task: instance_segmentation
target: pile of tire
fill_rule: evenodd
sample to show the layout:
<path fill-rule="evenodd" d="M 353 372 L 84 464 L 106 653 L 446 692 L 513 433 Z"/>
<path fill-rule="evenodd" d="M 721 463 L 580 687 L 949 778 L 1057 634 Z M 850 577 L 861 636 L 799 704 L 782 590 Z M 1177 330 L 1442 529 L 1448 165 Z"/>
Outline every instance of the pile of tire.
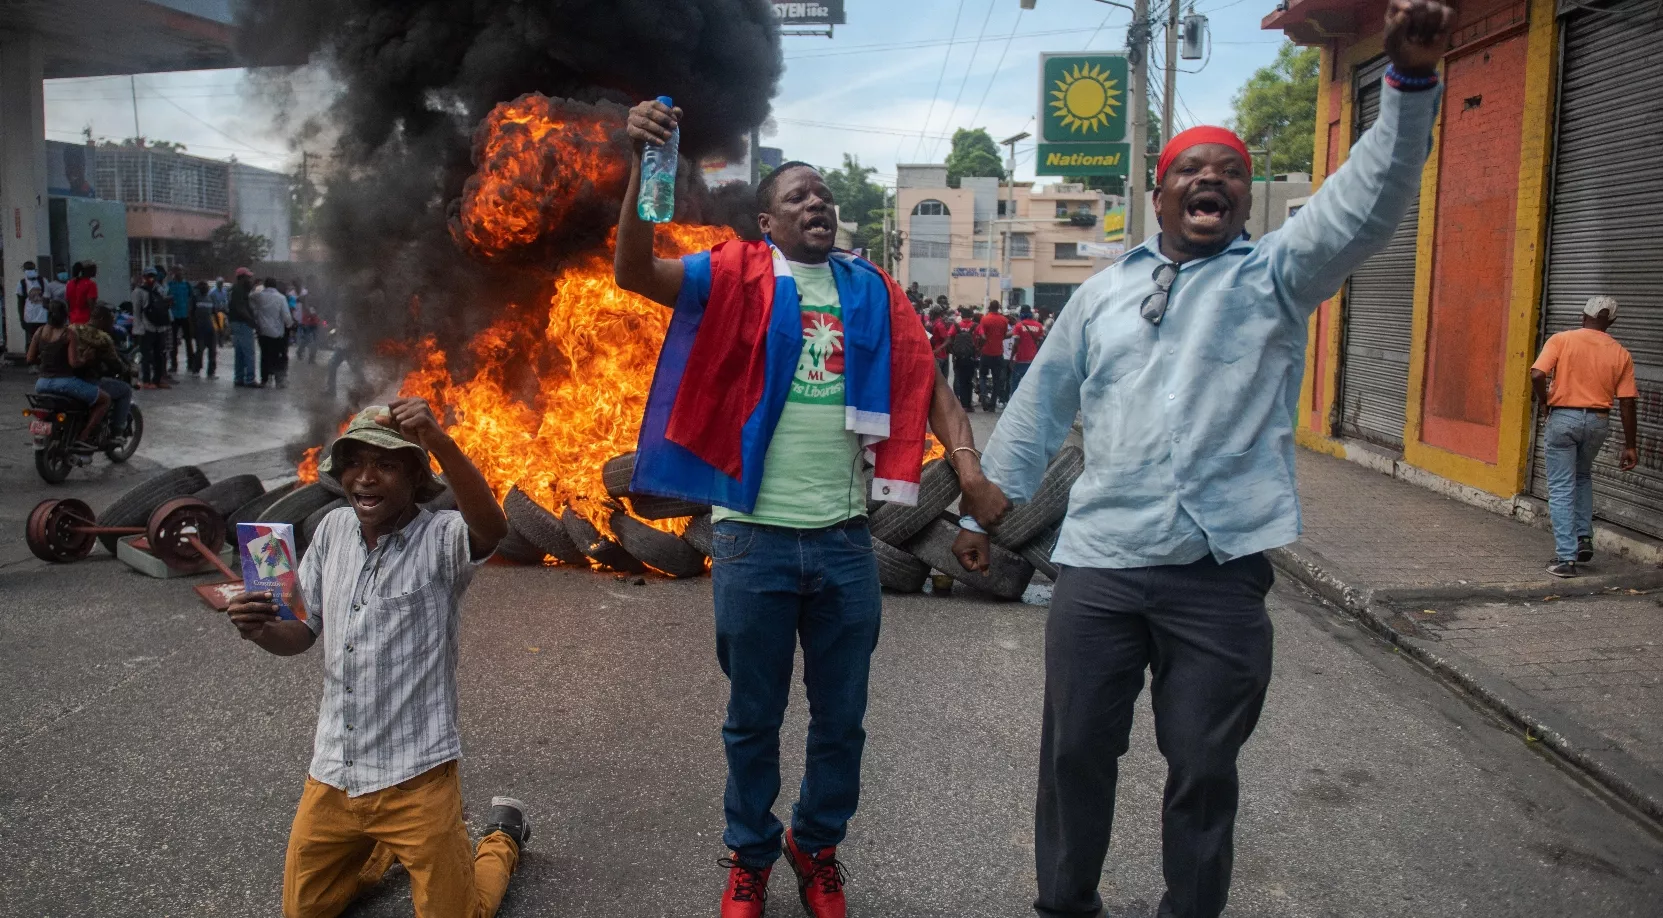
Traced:
<path fill-rule="evenodd" d="M 602 469 L 607 495 L 604 505 L 610 534 L 602 533 L 586 516 L 567 506 L 558 515 L 540 504 L 531 495 L 516 485 L 504 498 L 503 507 L 509 523 L 509 535 L 498 547 L 497 556 L 512 564 L 542 564 L 549 558 L 568 566 L 596 568 L 626 574 L 642 574 L 651 569 L 675 578 L 697 577 L 704 573 L 709 552 L 710 507 L 690 502 L 636 493 L 629 488 L 634 468 L 634 452 L 609 459 Z M 687 520 L 686 531 L 680 536 L 654 528 L 644 521 Z"/>
<path fill-rule="evenodd" d="M 950 550 L 960 531 L 956 517 L 946 511 L 961 494 L 956 473 L 944 458 L 925 465 L 915 506 L 875 502 L 870 508 L 869 525 L 883 587 L 896 592 L 920 593 L 934 569 L 952 577 L 956 582 L 1001 599 L 1020 599 L 1036 571 L 1054 580 L 1057 572 L 1050 559 L 1067 506 L 1068 492 L 1083 470 L 1083 451 L 1070 445 L 1055 456 L 1033 498 L 1010 512 L 992 536 L 992 562 L 987 572 L 966 571 Z M 556 515 L 519 487 L 511 489 L 503 503 L 511 531 L 496 553 L 509 564 L 540 565 L 550 557 L 565 565 L 639 574 L 649 569 L 679 578 L 703 575 L 712 549 L 712 521 L 708 506 L 632 492 L 629 488 L 635 461 L 633 453 L 612 458 L 602 469 L 609 500 L 611 536 L 605 535 L 569 506 Z M 642 520 L 686 519 L 688 523 L 680 537 L 652 528 Z"/>

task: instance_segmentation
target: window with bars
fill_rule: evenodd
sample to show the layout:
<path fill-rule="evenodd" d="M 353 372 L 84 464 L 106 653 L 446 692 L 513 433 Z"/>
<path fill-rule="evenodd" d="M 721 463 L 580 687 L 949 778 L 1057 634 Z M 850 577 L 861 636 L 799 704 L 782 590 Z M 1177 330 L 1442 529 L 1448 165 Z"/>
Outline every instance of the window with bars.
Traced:
<path fill-rule="evenodd" d="M 1054 259 L 1059 260 L 1074 260 L 1085 259 L 1087 256 L 1079 251 L 1078 244 L 1074 242 L 1055 242 Z"/>
<path fill-rule="evenodd" d="M 911 213 L 916 216 L 949 216 L 950 212 L 944 203 L 935 199 L 928 199 L 917 203 Z"/>
<path fill-rule="evenodd" d="M 190 156 L 137 149 L 100 150 L 95 162 L 95 183 L 99 197 L 131 204 L 149 204 L 229 215 L 229 164 Z"/>
<path fill-rule="evenodd" d="M 915 239 L 909 241 L 909 256 L 913 258 L 925 258 L 946 259 L 950 257 L 950 243 L 943 241 Z"/>
<path fill-rule="evenodd" d="M 1012 258 L 1024 258 L 1032 256 L 1032 234 L 1017 233 L 1010 236 L 1010 253 Z"/>

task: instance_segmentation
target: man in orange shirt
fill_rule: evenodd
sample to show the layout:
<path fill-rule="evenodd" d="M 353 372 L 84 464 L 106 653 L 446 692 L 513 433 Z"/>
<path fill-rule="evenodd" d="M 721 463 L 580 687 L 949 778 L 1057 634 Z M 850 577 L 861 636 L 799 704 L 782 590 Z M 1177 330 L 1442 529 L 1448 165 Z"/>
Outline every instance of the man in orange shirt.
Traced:
<path fill-rule="evenodd" d="M 1620 406 L 1625 444 L 1618 465 L 1623 472 L 1637 466 L 1637 391 L 1631 353 L 1606 332 L 1617 316 L 1616 299 L 1597 295 L 1586 302 L 1581 328 L 1552 335 L 1530 371 L 1537 400 L 1549 410 L 1544 433 L 1550 509 L 1557 557 L 1546 570 L 1560 578 L 1578 577 L 1577 564 L 1592 561 L 1592 467 L 1609 431 L 1609 414 L 1614 398 Z"/>

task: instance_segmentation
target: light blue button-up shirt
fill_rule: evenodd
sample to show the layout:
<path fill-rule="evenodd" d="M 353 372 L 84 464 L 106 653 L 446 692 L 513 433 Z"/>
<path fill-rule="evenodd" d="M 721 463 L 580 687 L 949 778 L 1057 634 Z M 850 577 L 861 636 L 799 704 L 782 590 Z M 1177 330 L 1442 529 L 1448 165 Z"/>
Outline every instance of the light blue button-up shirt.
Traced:
<path fill-rule="evenodd" d="M 1081 285 L 1061 313 L 988 442 L 982 461 L 985 472 L 1014 502 L 1030 498 L 1078 414 L 1084 426 L 1085 469 L 1073 489 L 1053 561 L 1070 567 L 1120 568 L 1189 563 L 1211 554 L 1221 562 L 1291 543 L 1301 531 L 1295 480 L 1293 422 L 1303 373 L 1309 315 L 1360 263 L 1386 245 L 1418 190 L 1441 91 L 1402 92 L 1384 85 L 1379 116 L 1345 163 L 1283 227 L 1254 242 L 1239 239 L 1218 255 L 1181 264 L 1170 292 L 1168 311 L 1158 327 L 1140 316 L 1140 305 L 1156 288 L 1152 274 L 1168 261 L 1154 236 Z"/>

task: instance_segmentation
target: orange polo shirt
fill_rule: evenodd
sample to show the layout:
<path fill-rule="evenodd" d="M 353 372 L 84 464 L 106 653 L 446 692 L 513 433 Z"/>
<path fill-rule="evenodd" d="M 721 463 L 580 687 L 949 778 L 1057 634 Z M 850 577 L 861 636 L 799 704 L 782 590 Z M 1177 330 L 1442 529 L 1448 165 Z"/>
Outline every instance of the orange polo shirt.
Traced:
<path fill-rule="evenodd" d="M 1548 402 L 1550 407 L 1582 408 L 1609 410 L 1615 398 L 1634 398 L 1638 396 L 1632 358 L 1628 350 L 1605 332 L 1588 328 L 1579 328 L 1555 334 L 1550 337 L 1532 368 L 1552 376 Z"/>

